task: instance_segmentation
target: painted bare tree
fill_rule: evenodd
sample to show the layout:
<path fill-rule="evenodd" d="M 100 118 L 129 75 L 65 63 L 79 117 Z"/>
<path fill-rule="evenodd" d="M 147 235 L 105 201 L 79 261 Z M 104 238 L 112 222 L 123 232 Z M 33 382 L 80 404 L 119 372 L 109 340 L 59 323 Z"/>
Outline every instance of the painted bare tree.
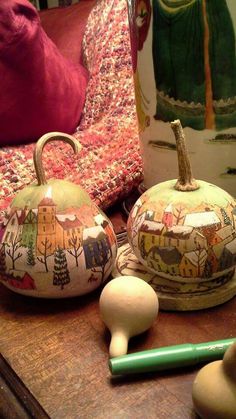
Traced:
<path fill-rule="evenodd" d="M 41 257 L 37 257 L 38 261 L 45 265 L 45 269 L 47 273 L 48 272 L 48 268 L 47 261 L 48 257 L 51 255 L 51 251 L 49 254 L 50 249 L 52 248 L 52 244 L 47 237 L 46 237 L 44 241 L 41 242 L 41 243 L 43 250 L 42 252 L 41 249 L 38 248 L 38 252 L 42 255 Z"/>
<path fill-rule="evenodd" d="M 100 265 L 97 267 L 92 268 L 91 270 L 93 273 L 100 274 L 101 276 L 101 281 L 103 281 L 106 273 L 106 267 L 107 263 L 111 257 L 111 251 L 108 252 L 104 250 L 103 251 L 100 255 Z"/>
<path fill-rule="evenodd" d="M 205 264 L 204 273 L 203 271 L 203 276 L 207 278 L 211 278 L 211 277 L 213 273 L 213 266 L 211 260 L 207 259 Z"/>
<path fill-rule="evenodd" d="M 184 209 L 184 207 L 183 207 L 179 206 L 181 207 L 176 207 L 174 211 L 174 214 L 173 214 L 175 218 L 176 225 L 180 224 L 180 222 L 184 219 L 184 215 L 182 215 L 182 213 Z"/>
<path fill-rule="evenodd" d="M 11 258 L 12 264 L 12 269 L 15 270 L 15 263 L 23 254 L 18 250 L 22 247 L 21 244 L 21 239 L 20 237 L 16 235 L 10 242 L 10 244 L 7 243 L 6 246 L 10 248 L 6 251 L 6 252 L 9 257 Z"/>
<path fill-rule="evenodd" d="M 137 247 L 138 245 L 139 236 L 139 232 L 143 222 L 145 221 L 145 214 L 147 213 L 142 213 L 142 214 L 138 216 L 133 220 L 132 229 L 132 245 L 133 247 Z"/>
<path fill-rule="evenodd" d="M 73 248 L 71 249 L 67 249 L 68 253 L 72 255 L 75 259 L 77 268 L 78 266 L 78 259 L 81 254 L 83 250 L 82 246 L 81 245 L 81 241 L 78 236 L 76 236 L 73 232 L 71 240 L 70 238 L 69 241 L 69 245 Z"/>
<path fill-rule="evenodd" d="M 194 252 L 196 256 L 197 262 L 197 276 L 200 277 L 202 276 L 205 268 L 206 260 L 206 252 L 204 248 L 203 250 L 199 244 Z"/>
<path fill-rule="evenodd" d="M 5 274 L 7 269 L 6 264 L 6 260 L 5 247 L 5 243 L 3 243 L 0 249 L 0 275 L 4 275 Z"/>

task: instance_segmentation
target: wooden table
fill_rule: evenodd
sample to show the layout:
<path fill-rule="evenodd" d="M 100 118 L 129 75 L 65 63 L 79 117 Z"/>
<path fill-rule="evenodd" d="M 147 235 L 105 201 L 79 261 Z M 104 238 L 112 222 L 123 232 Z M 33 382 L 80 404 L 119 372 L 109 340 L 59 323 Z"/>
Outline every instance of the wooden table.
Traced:
<path fill-rule="evenodd" d="M 111 377 L 108 367 L 108 349 L 110 337 L 99 316 L 98 302 L 101 289 L 82 297 L 64 300 L 40 300 L 17 295 L 0 285 L 0 351 L 5 359 L 0 358 L 0 417 L 10 418 L 49 417 L 57 419 L 63 418 L 70 419 L 139 419 L 143 418 L 174 419 L 196 418 L 192 404 L 191 393 L 193 380 L 200 366 L 165 372 L 128 377 Z M 194 312 L 160 312 L 158 318 L 151 330 L 141 336 L 131 339 L 129 347 L 129 352 L 188 342 L 195 343 L 233 337 L 236 336 L 236 298 L 222 305 L 211 309 Z M 125 219 L 112 210 L 109 214 L 117 231 L 125 230 Z M 10 370 L 4 359 L 11 365 L 14 372 Z M 19 381 L 18 376 L 23 382 Z"/>

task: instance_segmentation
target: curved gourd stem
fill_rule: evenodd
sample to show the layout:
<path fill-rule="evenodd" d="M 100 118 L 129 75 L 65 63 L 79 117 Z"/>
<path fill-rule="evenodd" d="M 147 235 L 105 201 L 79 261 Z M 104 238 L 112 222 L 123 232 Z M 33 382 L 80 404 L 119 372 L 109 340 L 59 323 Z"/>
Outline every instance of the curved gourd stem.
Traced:
<path fill-rule="evenodd" d="M 45 146 L 48 142 L 55 141 L 62 141 L 66 143 L 70 144 L 73 149 L 75 154 L 76 154 L 80 151 L 81 147 L 80 143 L 72 136 L 71 135 L 59 132 L 51 132 L 42 136 L 37 142 L 34 151 L 33 157 L 34 165 L 38 183 L 38 185 L 43 185 L 47 184 L 45 173 L 42 163 L 42 153 Z"/>
<path fill-rule="evenodd" d="M 175 189 L 179 191 L 192 191 L 196 190 L 200 187 L 194 178 L 193 179 L 192 172 L 190 162 L 187 151 L 186 146 L 185 138 L 182 126 L 179 120 L 174 120 L 176 121 L 171 122 L 171 127 L 175 135 L 177 152 L 178 159 L 179 177 L 175 185 Z"/>

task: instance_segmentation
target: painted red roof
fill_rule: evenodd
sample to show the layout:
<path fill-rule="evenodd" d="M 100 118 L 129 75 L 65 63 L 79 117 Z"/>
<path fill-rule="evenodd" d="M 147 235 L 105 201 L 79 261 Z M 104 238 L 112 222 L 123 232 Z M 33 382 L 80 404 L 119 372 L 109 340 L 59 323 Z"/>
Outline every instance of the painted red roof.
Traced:
<path fill-rule="evenodd" d="M 69 230 L 69 229 L 81 227 L 83 225 L 80 220 L 79 221 L 76 217 L 75 220 L 71 220 L 67 218 L 63 221 L 57 219 L 58 223 L 61 225 L 64 230 Z"/>

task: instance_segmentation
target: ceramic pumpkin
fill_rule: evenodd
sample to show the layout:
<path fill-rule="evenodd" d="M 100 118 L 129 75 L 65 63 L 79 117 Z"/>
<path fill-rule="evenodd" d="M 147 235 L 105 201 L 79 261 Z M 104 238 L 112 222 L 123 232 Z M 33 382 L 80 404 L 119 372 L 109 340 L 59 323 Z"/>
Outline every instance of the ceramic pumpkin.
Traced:
<path fill-rule="evenodd" d="M 236 263 L 236 200 L 226 192 L 215 185 L 202 181 L 197 181 L 193 179 L 190 163 L 186 150 L 184 134 L 179 120 L 170 123 L 176 138 L 179 172 L 179 180 L 172 180 L 163 182 L 152 187 L 142 194 L 133 207 L 128 220 L 128 232 L 129 242 L 135 255 L 146 268 L 158 275 L 168 279 L 184 282 L 197 282 L 219 278 L 227 280 L 233 275 Z"/>
<path fill-rule="evenodd" d="M 38 182 L 21 190 L 14 199 L 8 211 L 8 215 L 1 232 L 0 257 L 0 276 L 2 283 L 12 290 L 22 294 L 38 297 L 47 297 L 58 298 L 82 295 L 91 291 L 99 286 L 108 276 L 113 266 L 117 251 L 116 237 L 110 221 L 92 201 L 87 193 L 79 186 L 68 181 L 51 179 L 47 183 L 42 163 L 42 151 L 47 142 L 54 140 L 61 140 L 70 144 L 76 154 L 79 150 L 81 145 L 72 136 L 60 133 L 50 133 L 45 135 L 37 142 L 34 153 L 34 164 Z"/>

